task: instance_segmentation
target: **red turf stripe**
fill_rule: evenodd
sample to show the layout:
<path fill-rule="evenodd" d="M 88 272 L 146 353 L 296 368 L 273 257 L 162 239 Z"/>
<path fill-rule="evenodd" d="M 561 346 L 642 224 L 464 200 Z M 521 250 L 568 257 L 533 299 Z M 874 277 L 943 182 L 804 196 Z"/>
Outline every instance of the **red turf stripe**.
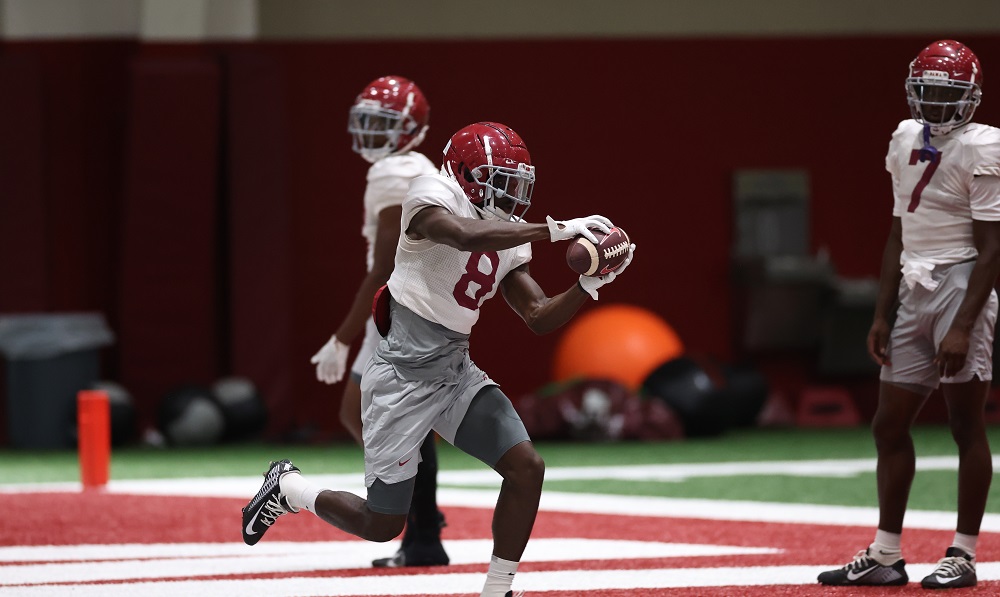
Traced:
<path fill-rule="evenodd" d="M 5 503 L 5 521 L 0 530 L 0 546 L 199 542 L 239 542 L 242 499 L 103 494 L 87 493 L 21 494 Z M 616 539 L 779 548 L 785 552 L 777 556 L 738 556 L 688 558 L 684 566 L 823 564 L 850 560 L 854 553 L 872 541 L 874 529 L 864 527 L 784 524 L 549 512 L 540 512 L 532 537 Z M 309 513 L 283 517 L 264 540 L 303 541 L 329 541 L 354 539 Z M 489 539 L 492 513 L 487 509 L 445 508 L 448 524 L 443 533 L 445 539 Z M 940 558 L 953 537 L 951 531 L 905 530 L 904 547 L 909 561 L 933 562 Z M 997 560 L 998 534 L 983 533 L 977 554 L 982 562 Z M 524 562 L 522 570 L 566 568 L 566 564 Z M 632 566 L 655 567 L 659 560 L 633 562 Z M 594 566 L 612 568 L 606 562 Z"/>
<path fill-rule="evenodd" d="M 546 562 L 523 561 L 519 571 L 643 569 L 736 566 L 817 565 L 847 562 L 856 551 L 871 541 L 875 529 L 854 526 L 804 525 L 550 512 L 541 512 L 532 537 L 612 539 L 777 548 L 782 553 L 767 555 Z M 0 546 L 196 542 L 239 542 L 240 509 L 245 502 L 235 499 L 78 493 L 22 494 L 6 503 L 5 521 L 0 530 Z M 587 591 L 587 597 L 681 597 L 734 596 L 749 597 L 792 596 L 881 597 L 926 594 L 915 581 L 902 588 L 830 588 L 813 585 L 747 587 L 699 587 L 695 588 Z M 296 541 L 322 541 L 354 539 L 307 513 L 285 517 L 268 535 L 269 540 Z M 202 577 L 197 579 L 336 577 L 454 572 L 484 572 L 486 563 L 421 569 L 385 570 L 364 569 Z M 487 509 L 445 508 L 448 524 L 443 533 L 446 540 L 489 538 L 492 513 Z M 953 534 L 945 531 L 907 530 L 904 535 L 904 550 L 910 562 L 932 562 L 941 557 Z M 981 561 L 995 561 L 999 535 L 986 533 L 981 537 L 978 556 Z M 962 595 L 1000 595 L 1000 582 L 982 582 L 978 588 L 963 590 Z M 544 597 L 580 597 L 576 592 L 531 592 Z M 135 581 L 109 581 L 121 584 Z"/>

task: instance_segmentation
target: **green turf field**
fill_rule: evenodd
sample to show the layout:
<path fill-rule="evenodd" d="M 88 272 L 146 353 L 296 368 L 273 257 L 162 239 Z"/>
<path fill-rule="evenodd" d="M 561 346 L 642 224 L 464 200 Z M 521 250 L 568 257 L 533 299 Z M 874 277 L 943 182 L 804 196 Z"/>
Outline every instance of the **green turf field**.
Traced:
<path fill-rule="evenodd" d="M 844 429 L 823 429 L 737 430 L 720 437 L 658 443 L 541 443 L 537 446 L 550 469 L 558 467 L 617 467 L 621 465 L 705 463 L 875 458 L 874 446 L 867 427 Z M 610 479 L 546 480 L 547 489 L 598 493 L 863 506 L 876 506 L 874 472 L 863 472 L 842 478 L 827 475 L 819 468 L 814 477 L 772 474 L 696 477 L 675 481 L 625 481 Z M 168 449 L 132 448 L 115 450 L 112 457 L 111 479 L 128 479 L 259 475 L 271 458 L 290 458 L 306 473 L 359 473 L 363 470 L 361 450 L 352 444 L 341 443 L 319 446 L 246 444 L 197 449 Z M 0 452 L 0 483 L 75 481 L 79 478 L 75 452 L 29 452 L 8 450 Z M 936 510 L 954 510 L 957 477 L 953 470 L 918 471 L 911 496 L 910 508 Z M 955 456 L 955 449 L 946 426 L 919 426 L 913 431 L 918 457 Z M 441 470 L 482 469 L 481 464 L 442 441 L 439 452 Z M 994 490 L 986 510 L 1000 514 L 1000 496 Z M 1000 428 L 990 429 L 992 445 L 1000 447 Z"/>

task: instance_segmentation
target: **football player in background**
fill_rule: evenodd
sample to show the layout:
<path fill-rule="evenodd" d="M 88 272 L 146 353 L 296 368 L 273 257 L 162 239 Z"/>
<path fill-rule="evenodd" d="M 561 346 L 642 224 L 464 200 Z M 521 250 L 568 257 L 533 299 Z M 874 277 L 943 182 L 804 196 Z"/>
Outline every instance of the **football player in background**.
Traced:
<path fill-rule="evenodd" d="M 592 227 L 608 233 L 612 222 L 600 216 L 533 224 L 523 220 L 532 198 L 536 172 L 524 142 L 510 127 L 484 121 L 459 130 L 446 145 L 441 173 L 415 178 L 404 201 L 395 264 L 387 286 L 391 296 L 382 294 L 391 323 L 386 326 L 386 312 L 380 318 L 385 335 L 364 371 L 361 379 L 367 498 L 315 486 L 288 460 L 273 461 L 257 494 L 243 511 L 244 542 L 254 545 L 279 516 L 306 509 L 336 527 L 367 540 L 386 541 L 400 533 L 408 513 L 422 440 L 433 429 L 449 442 L 495 469 L 504 478 L 493 516 L 493 554 L 481 597 L 511 597 L 514 575 L 533 526 L 542 489 L 544 465 L 513 406 L 494 381 L 469 359 L 469 336 L 483 302 L 500 290 L 510 307 L 538 334 L 550 332 L 568 322 L 581 306 L 629 265 L 634 244 L 621 268 L 603 277 L 583 277 L 563 293 L 548 298 L 528 271 L 532 242 L 568 240 L 582 234 L 593 240 Z"/>
<path fill-rule="evenodd" d="M 930 44 L 911 62 L 905 90 L 913 119 L 902 121 L 891 138 L 885 165 L 892 178 L 894 202 L 892 223 L 882 258 L 881 279 L 874 320 L 867 339 L 868 352 L 881 367 L 879 401 L 872 427 L 878 456 L 877 483 L 880 517 L 873 543 L 842 568 L 821 573 L 817 580 L 826 585 L 902 585 L 908 581 L 901 549 L 902 525 L 915 469 L 915 451 L 909 429 L 932 391 L 941 385 L 951 430 L 959 452 L 957 522 L 955 537 L 934 571 L 920 582 L 924 588 L 970 587 L 977 583 L 975 564 L 977 540 L 992 477 L 992 459 L 985 428 L 984 411 L 992 374 L 992 349 L 998 302 L 994 286 L 1000 270 L 1000 129 L 970 122 L 980 101 L 983 75 L 978 59 L 969 48 L 956 41 L 944 40 Z M 890 326 L 893 307 L 898 304 L 897 320 Z"/>
<path fill-rule="evenodd" d="M 364 218 L 361 232 L 367 243 L 367 273 L 358 287 L 350 308 L 332 337 L 312 358 L 318 380 L 330 384 L 338 383 L 346 375 L 349 346 L 363 329 L 364 337 L 344 386 L 339 413 L 340 421 L 359 445 L 363 445 L 361 417 L 361 375 L 380 338 L 370 317 L 372 299 L 377 289 L 386 283 L 392 271 L 396 245 L 400 231 L 401 206 L 411 180 L 421 175 L 435 173 L 437 169 L 431 161 L 415 149 L 422 141 L 428 128 L 429 106 L 425 96 L 414 82 L 399 76 L 387 76 L 371 81 L 357 97 L 349 112 L 348 132 L 353 136 L 352 149 L 370 163 L 364 197 Z M 434 433 L 429 433 L 421 447 L 421 461 L 417 470 L 413 501 L 400 547 L 393 556 L 372 561 L 375 567 L 448 565 L 449 559 L 441 543 L 441 530 L 445 520 L 436 503 L 437 463 Z"/>

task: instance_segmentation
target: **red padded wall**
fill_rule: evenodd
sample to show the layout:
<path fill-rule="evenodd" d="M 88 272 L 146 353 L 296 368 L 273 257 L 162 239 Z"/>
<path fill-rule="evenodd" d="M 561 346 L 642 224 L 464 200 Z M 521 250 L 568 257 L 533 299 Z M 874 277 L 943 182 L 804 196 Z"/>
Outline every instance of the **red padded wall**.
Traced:
<path fill-rule="evenodd" d="M 257 382 L 272 408 L 272 435 L 308 424 L 339 433 L 335 415 L 340 388 L 318 383 L 308 361 L 342 319 L 365 268 L 361 218 L 366 163 L 352 153 L 345 129 L 347 109 L 363 85 L 380 74 L 401 74 L 417 80 L 431 101 L 431 130 L 421 149 L 436 162 L 449 135 L 471 121 L 494 120 L 511 125 L 525 138 L 539 172 L 530 220 L 604 213 L 626 229 L 639 245 L 636 263 L 597 303 L 629 302 L 655 310 L 673 325 L 690 350 L 726 359 L 731 356 L 729 255 L 732 238 L 731 174 L 743 168 L 802 168 L 811 176 L 812 249 L 826 248 L 840 275 L 875 277 L 892 202 L 882 160 L 891 133 L 907 112 L 902 87 L 909 59 L 930 40 L 921 35 L 891 38 L 229 43 L 173 47 L 122 42 L 2 44 L 0 53 L 0 310 L 101 309 L 121 337 L 108 368 L 135 394 L 147 421 L 164 389 L 186 381 L 208 382 L 227 373 L 248 374 Z M 514 399 L 546 383 L 558 333 L 536 338 L 499 299 L 487 303 L 472 340 L 472 356 Z M 981 58 L 987 79 L 977 121 L 1000 125 L 1000 96 L 991 73 L 1000 71 L 1000 38 L 964 38 Z M 531 271 L 551 295 L 575 282 L 563 260 L 564 246 L 537 242 Z"/>
<path fill-rule="evenodd" d="M 126 76 L 124 66 L 135 44 L 123 41 L 15 43 L 0 47 L 0 181 L 0 312 L 103 311 L 114 328 L 117 242 Z M 113 349 L 102 352 L 106 376 L 116 377 L 116 354 Z M 5 385 L 0 381 L 0 445 L 7 428 L 2 416 L 6 406 Z"/>
<path fill-rule="evenodd" d="M 287 108 L 281 70 L 273 58 L 255 47 L 232 48 L 226 55 L 227 130 L 228 240 L 228 322 L 231 330 L 228 339 L 232 373 L 253 378 L 268 407 L 268 434 L 282 434 L 308 422 L 312 411 L 291 388 L 292 371 L 308 369 L 307 363 L 293 361 L 290 354 L 291 322 L 294 315 L 290 270 L 291 264 L 289 215 L 291 200 L 287 171 Z"/>
<path fill-rule="evenodd" d="M 651 308 L 673 325 L 690 350 L 730 359 L 730 247 L 732 240 L 732 173 L 743 168 L 803 168 L 811 175 L 812 248 L 826 247 L 839 273 L 849 277 L 877 276 L 881 250 L 890 220 L 891 196 L 883 155 L 898 120 L 909 117 L 902 88 L 908 62 L 929 40 L 917 36 L 892 39 L 841 38 L 825 39 L 466 42 L 415 42 L 275 45 L 272 49 L 285 67 L 288 88 L 290 177 L 293 182 L 293 282 L 296 319 L 293 340 L 294 361 L 301 364 L 324 342 L 348 307 L 353 283 L 363 274 L 363 242 L 358 234 L 366 164 L 351 153 L 343 121 L 355 94 L 373 77 L 394 72 L 418 81 L 431 105 L 431 131 L 421 149 L 437 163 L 448 135 L 476 120 L 497 120 L 513 126 L 526 139 L 539 175 L 529 219 L 605 214 L 626 229 L 639 246 L 635 263 L 621 279 L 601 293 L 601 304 L 625 302 Z M 558 333 L 536 338 L 499 298 L 487 303 L 472 336 L 472 356 L 514 398 L 547 382 Z M 549 294 L 563 290 L 574 281 L 563 260 L 564 246 L 536 243 L 532 272 Z M 1000 70 L 1000 40 L 984 37 L 965 40 L 982 58 L 988 82 L 978 120 L 1000 124 L 1000 93 L 991 92 L 990 63 Z M 320 400 L 326 390 L 312 378 L 312 371 L 296 368 L 295 393 Z M 332 233 L 344 239 L 330 257 Z"/>
<path fill-rule="evenodd" d="M 120 322 L 121 379 L 140 405 L 140 420 L 148 423 L 161 396 L 170 388 L 181 383 L 212 383 L 218 374 L 222 342 L 217 330 L 224 311 L 217 302 L 224 272 L 219 266 L 218 219 L 219 136 L 222 81 L 216 58 L 196 52 L 147 52 L 135 58 L 130 67 L 131 77 L 120 272 L 121 294 Z"/>
<path fill-rule="evenodd" d="M 0 102 L 0 289 L 0 313 L 44 310 L 49 306 L 47 281 L 48 259 L 48 228 L 46 220 L 46 206 L 43 151 L 44 113 L 43 109 L 42 70 L 37 56 L 13 55 L 6 53 L 0 57 Z"/>

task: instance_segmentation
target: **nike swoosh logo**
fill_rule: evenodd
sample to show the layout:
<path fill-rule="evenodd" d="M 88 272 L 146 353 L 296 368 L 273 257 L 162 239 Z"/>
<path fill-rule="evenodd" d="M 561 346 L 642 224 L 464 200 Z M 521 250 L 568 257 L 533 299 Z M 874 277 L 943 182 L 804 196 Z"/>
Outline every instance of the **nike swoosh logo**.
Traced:
<path fill-rule="evenodd" d="M 601 270 L 600 274 L 605 275 L 610 273 L 615 270 L 606 266 Z"/>
<path fill-rule="evenodd" d="M 961 577 L 955 576 L 957 577 L 944 578 L 946 577 L 936 576 L 937 581 L 943 584 L 946 584 L 954 581 L 959 579 Z"/>
<path fill-rule="evenodd" d="M 259 508 L 251 519 L 246 526 L 245 531 L 247 535 L 255 535 L 256 533 L 252 528 L 252 527 L 260 512 Z"/>
<path fill-rule="evenodd" d="M 412 457 L 404 461 L 398 462 L 399 467 L 400 466 L 403 466 L 409 462 L 412 458 Z"/>
<path fill-rule="evenodd" d="M 849 571 L 846 576 L 848 580 L 853 581 L 865 576 L 871 572 L 874 568 L 870 568 L 861 572 L 856 574 L 854 571 Z"/>

